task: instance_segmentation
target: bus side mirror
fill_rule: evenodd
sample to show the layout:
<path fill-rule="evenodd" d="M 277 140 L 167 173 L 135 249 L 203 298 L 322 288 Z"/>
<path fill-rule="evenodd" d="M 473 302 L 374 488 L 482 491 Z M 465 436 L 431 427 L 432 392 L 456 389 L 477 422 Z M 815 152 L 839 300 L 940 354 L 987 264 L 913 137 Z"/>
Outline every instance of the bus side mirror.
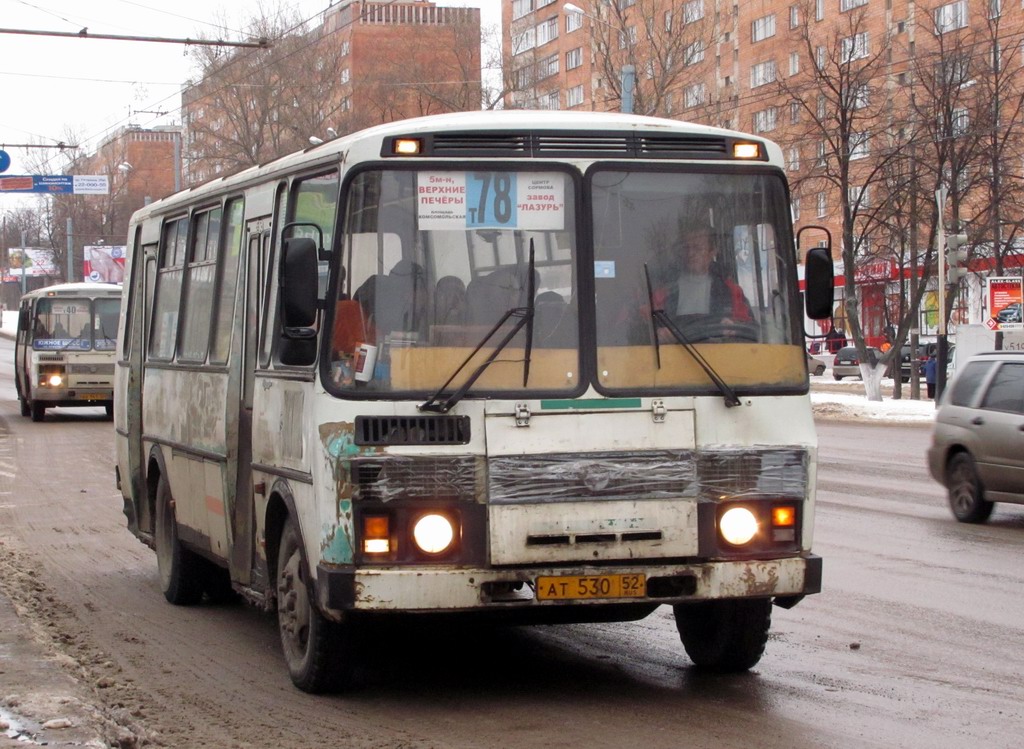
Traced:
<path fill-rule="evenodd" d="M 284 240 L 280 276 L 283 327 L 286 337 L 301 338 L 315 337 L 315 331 L 311 330 L 315 323 L 318 303 L 318 249 L 314 239 L 303 237 L 294 237 Z"/>
<path fill-rule="evenodd" d="M 805 305 L 807 317 L 816 320 L 826 319 L 832 316 L 834 301 L 834 280 L 832 259 L 829 249 L 824 247 L 815 247 L 808 250 L 805 262 Z"/>

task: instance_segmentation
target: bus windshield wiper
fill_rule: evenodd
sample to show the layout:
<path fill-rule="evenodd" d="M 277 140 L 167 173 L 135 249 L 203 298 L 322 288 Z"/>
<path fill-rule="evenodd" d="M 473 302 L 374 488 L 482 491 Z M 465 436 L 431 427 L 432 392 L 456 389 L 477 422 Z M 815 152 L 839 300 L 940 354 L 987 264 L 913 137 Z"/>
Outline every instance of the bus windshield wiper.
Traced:
<path fill-rule="evenodd" d="M 418 406 L 418 410 L 439 413 L 446 413 L 460 401 L 489 366 L 519 332 L 526 326 L 523 384 L 524 389 L 528 381 L 531 360 L 533 325 L 535 309 L 534 248 L 532 237 L 530 243 L 526 306 L 509 309 L 481 340 L 470 354 L 456 369 L 444 384 L 426 401 Z M 439 401 L 450 384 L 505 323 L 512 317 L 518 318 L 510 330 L 486 359 L 474 370 L 463 384 L 443 401 Z"/>
<path fill-rule="evenodd" d="M 658 338 L 658 330 L 659 324 L 667 329 L 675 339 L 692 357 L 712 381 L 724 397 L 726 407 L 732 407 L 742 405 L 740 400 L 733 389 L 727 384 L 663 309 L 655 309 L 654 297 L 647 264 L 645 262 L 644 270 L 652 322 L 657 368 L 661 369 L 660 344 Z"/>

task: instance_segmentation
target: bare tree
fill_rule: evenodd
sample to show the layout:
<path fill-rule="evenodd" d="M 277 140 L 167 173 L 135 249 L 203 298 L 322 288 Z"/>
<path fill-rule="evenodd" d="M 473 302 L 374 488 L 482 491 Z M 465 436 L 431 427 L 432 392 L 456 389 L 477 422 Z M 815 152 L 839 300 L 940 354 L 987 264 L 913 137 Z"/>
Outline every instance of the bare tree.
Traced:
<path fill-rule="evenodd" d="M 631 111 L 644 115 L 669 116 L 688 85 L 701 85 L 707 74 L 698 63 L 704 59 L 705 51 L 711 48 L 714 35 L 713 15 L 705 15 L 705 3 L 700 0 L 636 0 L 632 3 L 593 3 L 580 22 L 589 25 L 594 70 L 601 83 L 602 97 L 594 93 L 593 109 L 600 111 L 621 110 L 625 66 L 630 66 L 634 72 Z M 531 70 L 519 66 L 520 88 L 538 79 Z"/>
<path fill-rule="evenodd" d="M 805 196 L 810 190 L 832 196 L 838 203 L 841 216 L 841 253 L 844 270 L 844 308 L 846 324 L 863 363 L 870 361 L 861 322 L 860 302 L 856 285 L 858 267 L 878 257 L 872 248 L 884 232 L 883 203 L 872 198 L 872 192 L 882 193 L 889 166 L 902 155 L 901 140 L 892 137 L 890 127 L 891 103 L 879 82 L 886 80 L 888 39 L 869 36 L 865 7 L 844 13 L 830 30 L 822 31 L 820 25 L 805 20 L 801 29 L 802 57 L 801 73 L 778 81 L 778 88 L 793 110 L 779 140 L 788 148 L 797 148 L 806 143 L 814 144 L 815 153 L 808 169 L 793 183 Z M 881 400 L 880 380 L 887 366 L 900 352 L 895 346 L 875 366 L 861 365 L 868 399 Z M 804 12 L 804 19 L 814 16 Z"/>

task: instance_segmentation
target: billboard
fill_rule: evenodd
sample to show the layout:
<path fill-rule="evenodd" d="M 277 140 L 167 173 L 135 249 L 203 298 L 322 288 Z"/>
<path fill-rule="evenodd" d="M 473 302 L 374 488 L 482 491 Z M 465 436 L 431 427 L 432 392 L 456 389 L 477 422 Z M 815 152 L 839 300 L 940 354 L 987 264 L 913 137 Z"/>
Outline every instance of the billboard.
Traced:
<path fill-rule="evenodd" d="M 1024 330 L 1024 280 L 1020 277 L 989 277 L 986 281 L 986 298 L 989 317 L 985 322 L 986 326 L 991 330 Z"/>
<path fill-rule="evenodd" d="M 84 249 L 83 280 L 102 283 L 122 283 L 124 278 L 124 269 L 126 250 L 126 246 L 86 245 Z"/>
<path fill-rule="evenodd" d="M 8 272 L 5 277 L 4 281 L 19 281 L 23 275 L 27 277 L 46 276 L 54 276 L 59 275 L 54 261 L 52 251 L 48 249 L 16 248 L 9 248 L 8 253 Z"/>

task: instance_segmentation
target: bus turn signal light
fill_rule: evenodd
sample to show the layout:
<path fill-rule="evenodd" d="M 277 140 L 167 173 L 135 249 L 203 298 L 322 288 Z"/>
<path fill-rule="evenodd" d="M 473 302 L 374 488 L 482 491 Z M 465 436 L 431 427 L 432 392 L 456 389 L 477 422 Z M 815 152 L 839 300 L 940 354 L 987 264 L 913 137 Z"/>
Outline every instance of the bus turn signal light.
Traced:
<path fill-rule="evenodd" d="M 760 147 L 760 143 L 740 142 L 733 145 L 733 157 L 739 159 L 757 159 L 761 157 Z"/>
<path fill-rule="evenodd" d="M 369 554 L 385 554 L 391 552 L 389 518 L 385 515 L 368 515 L 362 517 L 363 552 Z"/>
<path fill-rule="evenodd" d="M 792 527 L 795 525 L 796 515 L 795 507 L 791 506 L 775 506 L 772 511 L 772 523 L 773 527 Z"/>

